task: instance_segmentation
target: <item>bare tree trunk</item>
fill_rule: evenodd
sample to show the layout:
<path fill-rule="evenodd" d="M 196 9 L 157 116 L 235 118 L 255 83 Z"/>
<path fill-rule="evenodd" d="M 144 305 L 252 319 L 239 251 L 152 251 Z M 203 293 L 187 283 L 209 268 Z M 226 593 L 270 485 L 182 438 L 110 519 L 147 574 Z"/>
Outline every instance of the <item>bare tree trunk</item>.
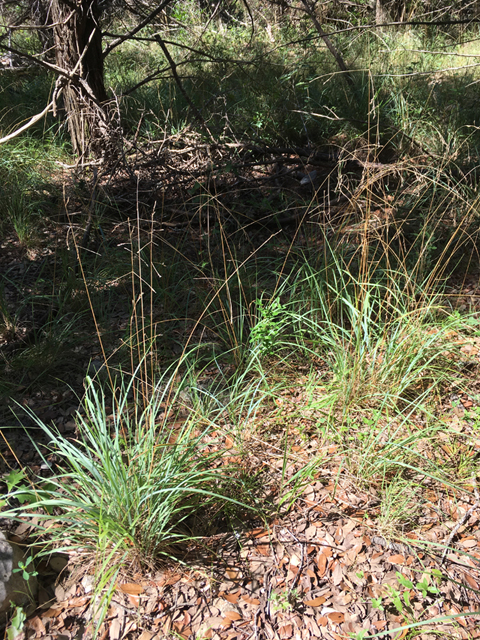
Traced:
<path fill-rule="evenodd" d="M 384 5 L 383 0 L 376 0 L 375 6 L 375 10 L 376 16 L 375 15 L 376 24 L 378 25 L 390 22 L 390 17 L 388 11 Z"/>
<path fill-rule="evenodd" d="M 82 157 L 90 153 L 96 157 L 114 156 L 119 138 L 118 132 L 112 125 L 104 82 L 104 73 L 102 49 L 102 34 L 99 23 L 100 11 L 98 0 L 51 0 L 51 19 L 54 25 L 54 32 L 57 66 L 69 74 L 63 89 L 64 106 L 67 114 L 69 131 L 74 152 Z"/>

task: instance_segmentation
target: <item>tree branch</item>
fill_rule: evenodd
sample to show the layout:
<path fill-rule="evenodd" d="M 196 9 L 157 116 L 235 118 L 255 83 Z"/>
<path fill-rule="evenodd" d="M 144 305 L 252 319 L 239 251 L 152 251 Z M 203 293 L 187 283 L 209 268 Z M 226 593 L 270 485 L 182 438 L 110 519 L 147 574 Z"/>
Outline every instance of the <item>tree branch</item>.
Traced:
<path fill-rule="evenodd" d="M 155 37 L 165 56 L 166 57 L 171 69 L 173 77 L 180 91 L 189 105 L 199 123 L 213 141 L 213 137 L 206 124 L 200 112 L 184 88 L 181 80 L 176 70 L 177 66 L 170 54 L 164 42 L 158 34 Z"/>
<path fill-rule="evenodd" d="M 320 24 L 315 14 L 315 13 L 308 0 L 301 0 L 318 33 L 325 43 L 330 52 L 336 61 L 339 68 L 345 74 L 345 78 L 350 87 L 354 87 L 354 81 L 350 71 L 347 67 L 341 55 L 332 43 L 329 37 Z"/>
<path fill-rule="evenodd" d="M 33 125 L 46 115 L 50 110 L 54 108 L 55 104 L 55 97 L 41 113 L 37 114 L 30 119 L 27 123 L 12 133 L 0 139 L 0 145 L 14 138 L 22 133 Z"/>
<path fill-rule="evenodd" d="M 104 59 L 113 49 L 121 44 L 126 40 L 127 40 L 137 33 L 149 24 L 150 24 L 155 17 L 160 14 L 167 5 L 170 4 L 171 0 L 162 0 L 164 1 L 141 22 L 134 28 L 128 33 L 118 37 L 117 39 L 110 43 L 104 51 L 103 54 Z"/>

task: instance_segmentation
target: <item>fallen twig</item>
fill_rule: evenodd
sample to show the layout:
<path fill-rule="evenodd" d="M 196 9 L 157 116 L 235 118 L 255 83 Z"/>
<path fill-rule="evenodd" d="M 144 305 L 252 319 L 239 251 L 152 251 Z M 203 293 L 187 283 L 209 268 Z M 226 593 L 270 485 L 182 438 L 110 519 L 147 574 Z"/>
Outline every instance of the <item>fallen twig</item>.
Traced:
<path fill-rule="evenodd" d="M 452 542 L 460 528 L 470 517 L 475 510 L 480 506 L 480 493 L 479 493 L 475 476 L 473 476 L 472 479 L 476 501 L 466 512 L 462 518 L 458 521 L 456 525 L 451 532 L 447 539 L 445 544 L 445 548 L 443 552 L 441 560 L 441 564 L 445 562 L 446 555 Z"/>

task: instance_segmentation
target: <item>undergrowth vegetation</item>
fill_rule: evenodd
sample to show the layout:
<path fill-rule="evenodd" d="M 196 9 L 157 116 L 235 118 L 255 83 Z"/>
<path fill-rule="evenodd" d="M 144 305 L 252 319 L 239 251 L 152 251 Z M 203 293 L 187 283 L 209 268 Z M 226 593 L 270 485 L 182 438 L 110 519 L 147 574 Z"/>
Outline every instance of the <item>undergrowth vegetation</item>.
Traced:
<path fill-rule="evenodd" d="M 307 21 L 261 15 L 265 26 L 254 37 L 244 16 L 227 26 L 219 19 L 203 30 L 204 16 L 195 3 L 179 3 L 170 17 L 171 53 L 185 77 L 185 89 L 223 153 L 204 157 L 205 131 L 193 133 L 188 103 L 171 78 L 163 76 L 128 93 L 139 80 L 138 68 L 153 73 L 165 62 L 154 40 L 132 42 L 108 59 L 108 83 L 116 93 L 128 146 L 127 169 L 98 178 L 97 170 L 66 173 L 71 160 L 61 117 L 0 148 L 0 230 L 11 259 L 3 262 L 0 292 L 0 396 L 18 418 L 2 413 L 4 432 L 27 420 L 43 462 L 44 475 L 3 458 L 6 487 L 2 515 L 20 519 L 37 518 L 36 549 L 47 556 L 54 547 L 96 572 L 102 624 L 116 581 L 165 560 L 190 563 L 195 546 L 221 531 L 243 532 L 285 516 L 313 482 L 340 484 L 346 478 L 354 489 L 369 492 L 377 510 L 364 518 L 377 534 L 396 541 L 417 529 L 428 489 L 471 497 L 478 468 L 479 417 L 475 407 L 459 417 L 451 404 L 464 394 L 478 403 L 474 381 L 478 371 L 479 320 L 476 309 L 459 308 L 450 290 L 478 268 L 478 237 L 476 67 L 451 71 L 466 56 L 478 56 L 474 45 L 448 35 L 416 31 L 344 34 L 338 45 L 353 64 L 351 92 Z M 6 133 L 49 92 L 50 77 L 29 71 L 40 90 L 0 73 L 0 125 Z M 44 390 L 63 386 L 77 396 L 74 433 L 64 431 L 37 412 Z M 336 152 L 334 169 L 324 157 L 314 165 L 316 147 Z M 13 94 L 29 107 L 20 114 L 7 106 Z M 137 144 L 145 161 L 133 175 Z M 13 479 L 7 474 L 10 463 L 24 469 Z M 274 146 L 265 162 L 257 146 Z M 59 398 L 48 405 L 67 410 Z"/>

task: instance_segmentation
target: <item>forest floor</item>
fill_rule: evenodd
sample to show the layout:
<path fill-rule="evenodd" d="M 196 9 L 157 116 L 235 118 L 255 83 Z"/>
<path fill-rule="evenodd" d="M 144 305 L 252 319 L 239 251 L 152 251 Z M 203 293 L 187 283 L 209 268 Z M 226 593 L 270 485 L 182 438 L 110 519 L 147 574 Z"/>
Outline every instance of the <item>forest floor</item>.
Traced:
<path fill-rule="evenodd" d="M 311 391 L 307 378 L 313 364 L 300 361 L 275 371 L 284 380 L 281 394 L 255 412 L 247 452 L 228 435 L 219 434 L 230 459 L 241 458 L 244 466 L 264 472 L 265 498 L 278 506 L 287 450 L 289 478 L 321 455 L 321 464 L 298 496 L 284 504 L 270 520 L 233 521 L 231 528 L 201 537 L 179 549 L 178 560 L 141 570 L 135 565 L 126 568 L 117 584 L 98 637 L 102 640 L 184 638 L 235 640 L 369 637 L 379 633 L 391 638 L 480 638 L 480 494 L 475 475 L 465 480 L 463 492 L 423 477 L 421 505 L 413 521 L 393 526 L 373 486 L 350 474 L 344 464 L 345 451 L 336 443 L 319 438 L 318 426 L 323 416 L 312 404 L 312 394 L 322 394 L 321 386 Z M 11 332 L 4 332 L 0 348 L 5 386 L 4 397 L 11 396 L 0 412 L 2 474 L 27 466 L 29 475 L 49 476 L 48 462 L 56 460 L 36 420 L 54 424 L 67 439 L 78 436 L 76 416 L 81 407 L 86 371 L 97 375 L 103 364 L 102 349 L 114 354 L 131 326 L 127 287 L 109 305 L 98 323 L 103 340 L 100 344 L 92 320 L 75 314 L 89 310 L 79 287 L 57 325 L 66 329 L 67 341 L 54 341 L 42 353 L 36 340 L 56 319 L 49 311 L 54 275 L 66 258 L 65 247 L 72 232 L 71 219 L 47 224 L 28 247 L 12 232 L 1 242 L 0 271 L 5 283 L 4 296 L 10 311 L 23 307 Z M 90 639 L 98 599 L 93 561 L 85 564 L 60 553 L 37 565 L 39 589 L 22 632 L 25 638 Z M 458 440 L 454 448 L 448 437 L 423 451 L 425 457 L 467 458 L 471 461 L 480 457 L 480 339 L 466 340 L 460 349 L 471 364 L 462 388 L 444 387 L 437 398 L 435 410 Z M 249 251 L 283 231 L 267 259 L 286 256 L 293 246 L 300 250 L 313 243 L 299 223 L 316 212 L 309 205 L 285 207 L 275 229 L 250 216 L 263 187 L 239 198 L 233 193 L 242 180 L 231 182 L 219 176 L 214 187 L 217 210 L 221 192 L 230 193 L 229 208 L 250 221 Z M 198 260 L 218 211 L 196 219 L 185 215 L 184 202 L 171 197 L 158 224 L 166 246 L 173 248 L 164 261 L 180 251 L 187 260 Z M 459 313 L 480 311 L 480 282 L 478 273 L 452 276 L 444 290 Z M 105 233 L 112 249 L 106 260 L 132 242 L 132 219 L 98 227 L 90 249 L 100 256 Z M 249 168 L 250 178 L 278 185 L 304 197 L 305 186 L 292 170 L 263 173 Z M 165 178 L 148 168 L 148 183 L 139 181 L 136 190 L 117 182 L 115 199 L 134 209 L 139 187 L 148 192 Z M 10 527 L 12 541 L 22 544 L 31 540 L 35 525 L 26 521 Z M 283 154 L 285 165 L 308 176 L 319 164 L 296 167 L 291 155 Z M 408 429 L 424 429 L 425 417 L 420 413 L 409 422 Z M 82 207 L 72 195 L 69 216 Z M 149 234 L 153 223 L 146 219 L 142 233 Z M 100 281 L 102 262 L 93 275 Z M 286 450 L 277 444 L 287 438 Z M 399 495 L 391 495 L 392 509 Z M 391 489 L 401 495 L 401 484 Z M 185 336 L 178 328 L 179 344 Z"/>

